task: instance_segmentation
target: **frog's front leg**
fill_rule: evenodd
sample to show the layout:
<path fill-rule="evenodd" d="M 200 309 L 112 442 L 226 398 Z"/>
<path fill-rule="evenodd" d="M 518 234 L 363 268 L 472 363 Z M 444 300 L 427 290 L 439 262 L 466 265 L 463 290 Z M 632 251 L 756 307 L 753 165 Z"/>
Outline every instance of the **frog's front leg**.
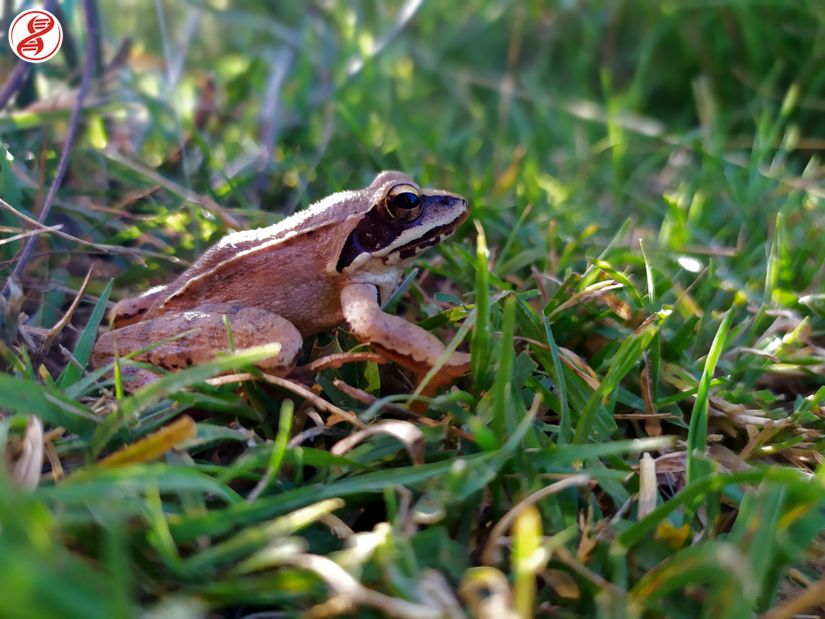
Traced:
<path fill-rule="evenodd" d="M 370 343 L 389 359 L 415 371 L 421 377 L 434 366 L 446 348 L 439 339 L 427 331 L 397 316 L 391 315 L 382 311 L 378 302 L 378 293 L 376 287 L 370 284 L 359 284 L 346 285 L 341 294 L 341 301 L 344 316 L 353 334 L 360 340 Z M 431 390 L 452 382 L 458 377 L 468 371 L 470 366 L 470 355 L 462 352 L 454 352 L 449 357 L 439 373 L 430 384 Z"/>
<path fill-rule="evenodd" d="M 166 313 L 102 334 L 95 345 L 91 363 L 97 368 L 112 361 L 116 350 L 121 357 L 159 342 L 163 342 L 145 352 L 137 354 L 133 358 L 170 371 L 208 362 L 213 359 L 216 353 L 229 350 L 229 337 L 223 316 L 228 318 L 234 344 L 236 350 L 277 342 L 281 345 L 280 353 L 255 364 L 264 371 L 282 376 L 291 372 L 302 345 L 302 337 L 294 325 L 279 315 L 260 308 L 228 303 L 224 304 L 208 304 L 190 310 Z M 146 382 L 145 375 L 137 378 L 139 382 Z"/>

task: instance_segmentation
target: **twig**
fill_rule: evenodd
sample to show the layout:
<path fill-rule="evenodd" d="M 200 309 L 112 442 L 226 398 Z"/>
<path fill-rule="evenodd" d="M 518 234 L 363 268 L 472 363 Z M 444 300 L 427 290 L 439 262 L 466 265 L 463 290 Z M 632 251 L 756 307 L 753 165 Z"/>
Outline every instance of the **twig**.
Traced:
<path fill-rule="evenodd" d="M 0 245 L 4 245 L 9 243 L 18 241 L 34 235 L 37 235 L 49 232 L 58 231 L 62 229 L 62 224 L 50 227 L 44 225 L 43 227 L 0 239 Z"/>
<path fill-rule="evenodd" d="M 259 115 L 259 142 L 262 147 L 256 162 L 257 171 L 253 186 L 253 190 L 257 198 L 265 185 L 268 167 L 274 159 L 274 149 L 279 130 L 279 116 L 282 87 L 292 62 L 292 50 L 286 46 L 275 51 L 270 51 L 267 55 L 270 69 Z"/>
<path fill-rule="evenodd" d="M 84 295 L 87 287 L 91 279 L 94 269 L 90 267 L 82 284 L 69 308 L 53 327 L 49 329 L 45 337 L 41 343 L 41 352 L 47 352 L 53 341 L 69 323 L 74 313 L 79 306 L 80 302 Z"/>
<path fill-rule="evenodd" d="M 184 200 L 205 208 L 217 217 L 230 228 L 238 229 L 242 227 L 240 223 L 235 217 L 208 195 L 201 195 L 174 182 L 140 163 L 131 160 L 112 148 L 107 148 L 101 152 L 112 161 L 140 174 L 155 184 Z"/>
<path fill-rule="evenodd" d="M 24 82 L 31 65 L 21 59 L 10 73 L 8 78 L 0 91 L 0 109 L 4 108 L 8 102 L 14 95 Z"/>
<path fill-rule="evenodd" d="M 792 598 L 786 600 L 776 607 L 764 614 L 762 619 L 790 619 L 816 607 L 821 610 L 825 602 L 825 576 L 808 587 L 798 595 Z"/>
<path fill-rule="evenodd" d="M 183 261 L 170 255 L 152 251 L 91 242 L 61 231 L 62 225 L 47 226 L 17 210 L 0 197 L 0 210 L 5 210 L 22 221 L 34 226 L 37 230 L 26 234 L 44 233 L 51 234 L 72 242 L 90 247 L 99 252 L 113 254 L 141 255 L 169 260 L 176 264 L 181 264 Z M 7 242 L 11 239 L 4 239 L 3 242 Z"/>
<path fill-rule="evenodd" d="M 86 28 L 86 57 L 77 99 L 71 115 L 66 138 L 56 174 L 49 189 L 38 218 L 39 223 L 45 222 L 68 167 L 69 156 L 72 150 L 76 138 L 83 102 L 89 90 L 93 72 L 96 53 L 96 16 L 92 6 L 92 0 L 83 0 Z M 18 279 L 30 257 L 38 236 L 31 236 L 27 241 L 11 274 L 4 284 L 3 293 L 7 292 L 11 279 Z"/>

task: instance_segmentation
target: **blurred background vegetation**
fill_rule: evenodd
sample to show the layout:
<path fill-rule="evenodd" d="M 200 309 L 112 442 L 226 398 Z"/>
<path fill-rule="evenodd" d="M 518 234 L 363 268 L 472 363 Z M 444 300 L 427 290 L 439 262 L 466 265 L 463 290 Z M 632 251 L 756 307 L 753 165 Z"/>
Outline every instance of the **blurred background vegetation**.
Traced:
<path fill-rule="evenodd" d="M 23 298 L 3 303 L 4 354 L 18 390 L 3 386 L 16 412 L 59 416 L 110 409 L 135 413 L 104 440 L 80 423 L 75 433 L 50 438 L 68 473 L 88 474 L 86 485 L 53 482 L 54 463 L 34 496 L 0 483 L 0 565 L 1 617 L 129 616 L 162 602 L 155 616 L 199 616 L 208 608 L 240 617 L 271 607 L 291 617 L 327 599 L 328 587 L 295 566 L 255 576 L 225 566 L 256 546 L 225 535 L 321 499 L 349 495 L 346 522 L 359 532 L 384 519 L 395 526 L 376 554 L 358 559 L 360 581 L 396 599 L 422 601 L 427 566 L 439 571 L 476 616 L 500 617 L 472 595 L 474 578 L 495 592 L 495 576 L 469 573 L 493 523 L 554 476 L 586 471 L 602 488 L 567 492 L 542 507 L 543 529 L 556 553 L 549 567 L 531 570 L 517 555 L 495 564 L 509 577 L 520 616 L 747 616 L 776 607 L 773 619 L 794 614 L 784 605 L 805 590 L 820 591 L 824 493 L 813 475 L 822 455 L 825 216 L 825 4 L 819 0 L 727 0 L 389 1 L 68 0 L 58 3 L 67 38 L 59 57 L 32 70 L 0 117 L 0 198 L 35 219 L 60 161 L 86 58 L 86 5 L 98 21 L 92 76 L 68 170 L 46 223 L 86 242 L 44 233 L 21 277 Z M 261 479 L 275 437 L 283 394 L 236 394 L 204 387 L 188 400 L 173 385 L 150 400 L 99 401 L 94 381 L 52 381 L 62 373 L 101 296 L 121 299 L 167 281 L 229 230 L 269 224 L 336 190 L 365 186 L 380 169 L 402 169 L 424 184 L 467 195 L 490 251 L 477 260 L 472 223 L 419 264 L 433 276 L 411 287 L 401 310 L 436 327 L 461 317 L 443 310 L 494 295 L 485 333 L 495 362 L 432 410 L 471 433 L 475 441 L 446 447 L 436 432 L 427 435 L 427 467 L 459 459 L 493 490 L 463 487 L 457 472 L 432 468 L 426 485 L 390 439 L 343 462 L 312 453 L 313 485 L 305 492 L 285 474 L 271 492 L 241 511 L 211 509 L 220 485 Z M 122 474 L 86 472 L 104 445 L 112 450 L 149 434 L 181 412 L 201 407 L 215 415 L 201 419 L 193 458 L 167 459 L 167 466 L 190 467 L 210 483 L 150 463 Z M 638 450 L 619 440 L 674 434 L 681 442 L 655 453 L 680 457 L 659 479 L 659 503 L 681 491 L 677 515 L 656 511 L 640 529 Z M 388 487 L 406 484 L 446 511 L 440 524 L 410 532 Z M 382 396 L 369 372 L 322 375 L 324 397 L 354 406 L 330 386 L 335 376 Z M 712 444 L 713 476 L 685 478 L 685 453 Z M 50 338 L 44 335 L 66 311 L 90 268 L 94 274 L 70 326 Z M 320 556 L 339 550 L 328 530 L 316 524 L 303 539 Z M 509 448 L 489 438 L 490 418 L 513 410 Z M 545 398 L 533 435 L 514 431 L 536 392 Z M 514 291 L 522 303 L 510 327 L 495 293 Z M 21 241 L 0 244 L 3 280 L 15 265 Z M 493 371 L 515 355 L 512 393 L 498 384 Z M 31 228 L 6 208 L 0 218 L 8 236 Z M 3 38 L 0 83 L 5 83 L 16 63 Z M 238 420 L 258 434 L 246 453 L 237 441 Z M 709 364 L 708 350 L 718 332 L 728 351 Z M 360 600 L 350 616 L 379 616 L 376 605 Z M 578 354 L 559 371 L 547 351 Z M 562 428 L 568 395 L 575 445 Z M 3 25 L 23 4 L 3 2 Z M 489 470 L 474 455 L 502 453 Z M 534 605 L 522 574 L 539 584 Z M 534 464 L 518 456 L 526 448 L 538 450 Z M 53 399 L 40 407 L 35 385 Z M 570 394 L 552 391 L 564 375 Z M 690 419 L 701 419 L 709 429 L 689 429 Z"/>

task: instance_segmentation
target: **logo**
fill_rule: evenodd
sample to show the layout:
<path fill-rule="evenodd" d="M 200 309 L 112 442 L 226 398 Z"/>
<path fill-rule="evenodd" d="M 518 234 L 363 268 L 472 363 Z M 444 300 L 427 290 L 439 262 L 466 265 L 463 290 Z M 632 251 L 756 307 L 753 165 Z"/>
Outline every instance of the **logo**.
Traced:
<path fill-rule="evenodd" d="M 32 63 L 40 63 L 50 59 L 59 51 L 62 43 L 63 34 L 61 25 L 53 14 L 43 9 L 31 9 L 22 12 L 14 19 L 9 30 L 9 41 L 12 51 L 22 60 Z"/>

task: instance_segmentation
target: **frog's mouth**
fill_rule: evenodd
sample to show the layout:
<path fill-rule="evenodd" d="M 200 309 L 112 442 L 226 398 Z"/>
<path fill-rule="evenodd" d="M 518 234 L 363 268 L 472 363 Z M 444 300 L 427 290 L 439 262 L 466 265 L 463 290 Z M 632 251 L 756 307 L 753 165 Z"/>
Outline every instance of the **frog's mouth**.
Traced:
<path fill-rule="evenodd" d="M 428 232 L 426 237 L 415 241 L 410 242 L 394 249 L 391 253 L 384 257 L 384 262 L 387 263 L 389 259 L 396 255 L 403 261 L 416 256 L 428 248 L 436 245 L 444 239 L 452 235 L 460 224 L 465 220 L 467 215 L 465 214 L 456 221 L 436 227 Z"/>

